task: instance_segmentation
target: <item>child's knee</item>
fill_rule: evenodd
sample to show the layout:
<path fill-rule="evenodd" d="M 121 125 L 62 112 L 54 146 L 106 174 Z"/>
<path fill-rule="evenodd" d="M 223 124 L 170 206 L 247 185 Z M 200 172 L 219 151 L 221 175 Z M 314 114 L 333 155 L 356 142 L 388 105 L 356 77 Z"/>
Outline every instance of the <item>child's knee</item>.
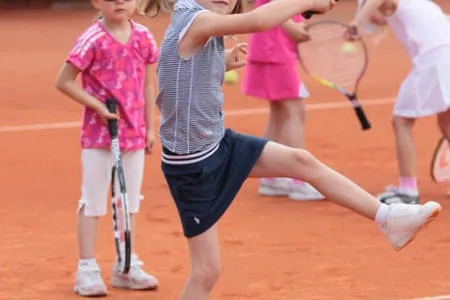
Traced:
<path fill-rule="evenodd" d="M 100 203 L 92 201 L 87 201 L 85 198 L 81 198 L 78 203 L 77 214 L 82 215 L 88 217 L 98 217 L 106 215 L 107 211 L 106 207 L 106 203 Z"/>
<path fill-rule="evenodd" d="M 214 263 L 204 264 L 193 267 L 192 271 L 192 275 L 193 279 L 201 284 L 205 289 L 210 290 L 212 289 L 215 284 L 218 280 L 222 271 L 221 265 L 220 262 L 212 262 Z"/>
<path fill-rule="evenodd" d="M 318 161 L 317 160 L 309 151 L 302 149 L 293 149 L 292 156 L 293 154 L 293 158 L 298 165 L 306 166 L 314 164 Z"/>
<path fill-rule="evenodd" d="M 400 117 L 398 116 L 394 116 L 392 119 L 392 125 L 395 130 L 399 130 L 404 129 L 411 128 L 414 124 L 415 119 L 411 118 Z"/>

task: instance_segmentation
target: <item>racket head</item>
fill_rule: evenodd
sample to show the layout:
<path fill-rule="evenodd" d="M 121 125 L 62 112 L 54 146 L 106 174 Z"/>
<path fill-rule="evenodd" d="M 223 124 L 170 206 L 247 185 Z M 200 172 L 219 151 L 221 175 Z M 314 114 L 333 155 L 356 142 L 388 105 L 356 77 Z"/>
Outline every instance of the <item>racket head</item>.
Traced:
<path fill-rule="evenodd" d="M 120 181 L 120 178 L 123 177 L 123 170 L 121 166 L 121 162 L 117 162 L 119 166 L 115 165 L 112 170 L 111 183 L 113 226 L 116 249 L 118 260 L 118 267 L 119 271 L 125 274 L 129 272 L 131 264 L 131 235 L 127 203 L 127 198 L 125 188 Z M 119 193 L 116 192 L 116 178 L 119 179 Z"/>
<path fill-rule="evenodd" d="M 361 80 L 366 72 L 368 64 L 368 53 L 366 44 L 362 38 L 349 40 L 348 34 L 353 28 L 347 24 L 336 20 L 328 19 L 313 22 L 305 26 L 305 30 L 310 34 L 310 40 L 297 44 L 297 52 L 299 63 L 303 70 L 310 76 L 323 85 L 337 90 L 348 96 L 355 95 Z M 354 51 L 342 51 L 348 47 Z"/>
<path fill-rule="evenodd" d="M 450 182 L 450 147 L 447 141 L 444 137 L 441 137 L 438 142 L 435 148 L 431 164 L 431 178 L 435 183 L 439 183 Z"/>
<path fill-rule="evenodd" d="M 113 230 L 117 255 L 118 261 L 118 270 L 126 275 L 129 271 L 131 266 L 131 229 L 126 186 L 125 181 L 125 177 L 122 163 L 120 149 L 117 134 L 117 122 L 109 123 L 111 139 L 111 150 L 114 160 L 114 164 L 112 168 L 111 179 L 112 212 L 113 226 Z M 118 183 L 119 187 L 117 190 L 116 183 Z"/>

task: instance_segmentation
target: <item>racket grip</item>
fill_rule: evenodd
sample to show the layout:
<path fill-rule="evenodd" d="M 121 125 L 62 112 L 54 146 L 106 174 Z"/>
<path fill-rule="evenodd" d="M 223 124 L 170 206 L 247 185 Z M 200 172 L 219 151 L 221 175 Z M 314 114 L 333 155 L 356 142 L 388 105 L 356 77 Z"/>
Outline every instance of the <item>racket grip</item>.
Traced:
<path fill-rule="evenodd" d="M 116 119 L 109 119 L 108 122 L 108 127 L 111 138 L 116 138 L 118 134 L 117 121 Z M 105 103 L 110 113 L 117 113 L 117 100 L 113 98 L 108 98 Z"/>
<path fill-rule="evenodd" d="M 366 115 L 361 106 L 357 106 L 359 107 L 355 107 L 355 110 L 359 120 L 360 120 L 361 125 L 363 130 L 367 130 L 371 128 L 371 125 L 366 116 Z"/>
<path fill-rule="evenodd" d="M 309 10 L 307 11 L 306 11 L 301 14 L 304 19 L 310 19 L 313 15 L 318 14 L 320 13 L 318 12 Z"/>

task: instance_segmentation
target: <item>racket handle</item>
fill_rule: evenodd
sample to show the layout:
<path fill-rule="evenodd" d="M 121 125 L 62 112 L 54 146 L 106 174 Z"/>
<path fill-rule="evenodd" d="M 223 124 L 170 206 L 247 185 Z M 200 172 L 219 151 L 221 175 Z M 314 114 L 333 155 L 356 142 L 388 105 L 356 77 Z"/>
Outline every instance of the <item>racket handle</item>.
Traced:
<path fill-rule="evenodd" d="M 306 11 L 301 14 L 304 19 L 310 19 L 313 15 L 318 14 L 320 13 L 318 12 L 309 10 L 307 11 Z"/>
<path fill-rule="evenodd" d="M 116 138 L 118 134 L 117 121 L 116 119 L 109 119 L 108 122 L 108 128 L 112 139 Z M 105 103 L 110 113 L 117 113 L 117 100 L 113 98 L 110 98 L 106 100 L 106 103 Z"/>
<path fill-rule="evenodd" d="M 363 130 L 367 130 L 371 128 L 371 125 L 366 116 L 366 115 L 361 106 L 357 106 L 359 107 L 355 107 L 355 110 L 362 127 Z"/>

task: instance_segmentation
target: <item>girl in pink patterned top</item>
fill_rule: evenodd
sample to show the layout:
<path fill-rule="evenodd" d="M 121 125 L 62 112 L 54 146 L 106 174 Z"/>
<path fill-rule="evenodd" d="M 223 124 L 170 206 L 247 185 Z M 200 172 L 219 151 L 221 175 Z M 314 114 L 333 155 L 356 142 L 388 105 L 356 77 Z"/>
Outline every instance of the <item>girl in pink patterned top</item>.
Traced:
<path fill-rule="evenodd" d="M 155 140 L 153 127 L 154 121 L 153 68 L 158 56 L 158 50 L 154 38 L 147 28 L 130 19 L 136 10 L 136 0 L 92 0 L 93 5 L 100 11 L 102 16 L 77 39 L 60 72 L 57 84 L 59 90 L 84 106 L 81 134 L 82 162 L 82 193 L 78 211 L 79 262 L 74 291 L 83 296 L 107 295 L 107 289 L 101 277 L 100 270 L 95 259 L 95 243 L 98 217 L 106 214 L 107 203 L 112 161 L 110 150 L 110 139 L 106 123 L 106 119 L 118 119 L 119 134 L 129 198 L 129 210 L 131 214 L 132 233 L 134 230 L 134 216 L 138 212 L 140 203 L 140 192 L 143 174 L 145 152 L 151 152 Z M 142 262 L 133 253 L 131 271 L 127 274 L 122 274 L 114 266 L 112 277 L 112 286 L 131 289 L 154 289 L 158 285 L 156 278 L 141 269 Z M 107 98 L 115 98 L 118 102 L 118 114 L 109 113 L 104 103 Z M 76 82 L 76 78 L 81 72 L 82 88 Z"/>
<path fill-rule="evenodd" d="M 281 25 L 265 31 L 251 34 L 249 40 L 248 59 L 242 88 L 244 94 L 268 101 L 270 109 L 269 119 L 264 132 L 264 137 L 288 146 L 300 148 L 305 148 L 304 135 L 304 119 L 305 115 L 303 99 L 309 97 L 309 92 L 299 77 L 297 67 L 296 43 L 307 41 L 309 37 L 303 26 L 303 19 L 300 14 Z M 261 178 L 258 194 L 266 196 L 286 196 L 295 200 L 320 200 L 324 197 L 308 183 L 288 178 Z M 257 7 L 267 4 L 270 0 L 256 0 L 255 5 Z"/>

